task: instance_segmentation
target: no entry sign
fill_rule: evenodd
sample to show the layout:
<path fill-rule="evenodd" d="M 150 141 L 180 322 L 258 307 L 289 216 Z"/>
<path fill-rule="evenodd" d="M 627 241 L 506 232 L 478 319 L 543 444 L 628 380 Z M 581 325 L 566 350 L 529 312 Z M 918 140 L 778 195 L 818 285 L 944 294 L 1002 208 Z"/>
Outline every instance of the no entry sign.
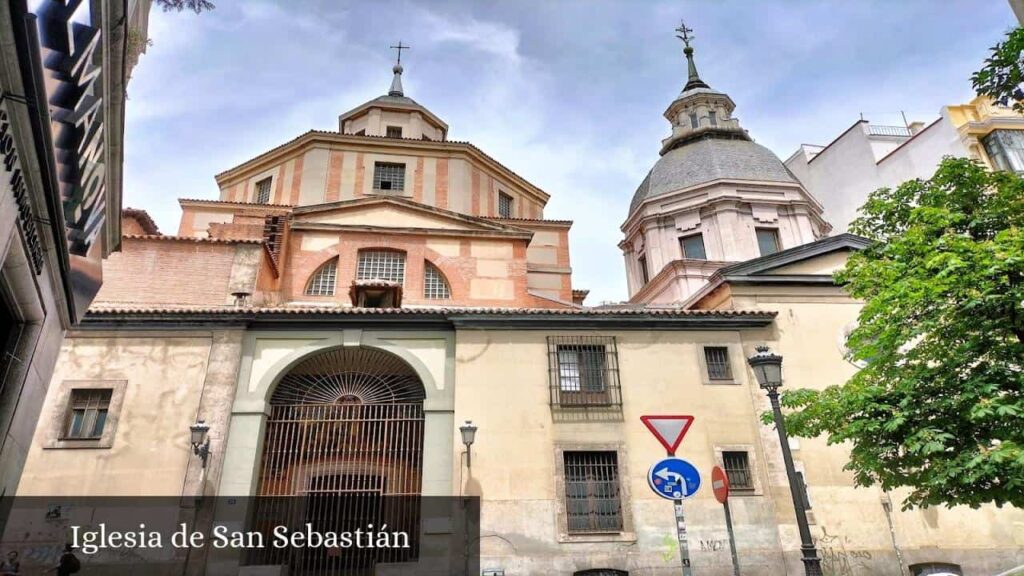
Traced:
<path fill-rule="evenodd" d="M 715 466 L 712 471 L 712 476 L 711 474 L 713 492 L 716 499 L 719 503 L 726 504 L 728 500 L 729 492 L 729 485 L 728 478 L 723 469 L 719 466 Z"/>

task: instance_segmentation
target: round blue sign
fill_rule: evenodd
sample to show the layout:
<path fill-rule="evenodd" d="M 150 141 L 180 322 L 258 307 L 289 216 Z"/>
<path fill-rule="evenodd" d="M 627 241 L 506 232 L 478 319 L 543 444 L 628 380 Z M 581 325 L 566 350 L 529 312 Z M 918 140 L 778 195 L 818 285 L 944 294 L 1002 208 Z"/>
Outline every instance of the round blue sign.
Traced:
<path fill-rule="evenodd" d="M 687 498 L 693 496 L 698 490 L 701 484 L 701 478 L 697 468 L 685 460 L 673 457 L 669 457 L 655 463 L 650 469 L 648 475 L 648 482 L 653 491 L 663 498 L 674 500 Z"/>

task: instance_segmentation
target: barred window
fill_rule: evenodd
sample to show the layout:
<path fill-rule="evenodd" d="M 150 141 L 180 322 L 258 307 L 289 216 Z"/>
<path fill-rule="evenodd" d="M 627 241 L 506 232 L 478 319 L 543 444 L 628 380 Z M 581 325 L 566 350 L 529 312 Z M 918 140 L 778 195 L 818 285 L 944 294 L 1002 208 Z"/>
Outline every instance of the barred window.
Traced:
<path fill-rule="evenodd" d="M 404 283 L 405 261 L 405 254 L 402 252 L 382 250 L 365 250 L 360 252 L 357 267 L 357 280 L 385 280 L 400 283 Z"/>
<path fill-rule="evenodd" d="M 614 569 L 590 569 L 586 570 L 573 572 L 573 576 L 629 576 L 629 573 L 625 571 Z"/>
<path fill-rule="evenodd" d="M 403 128 L 400 126 L 386 126 L 386 136 L 390 138 L 403 138 Z"/>
<path fill-rule="evenodd" d="M 397 163 L 375 162 L 374 169 L 373 187 L 375 190 L 396 191 L 404 191 L 405 168 L 405 164 L 401 163 Z"/>
<path fill-rule="evenodd" d="M 424 262 L 424 298 L 429 299 L 449 299 L 451 296 L 450 288 L 446 280 L 440 270 L 435 266 L 429 262 Z"/>
<path fill-rule="evenodd" d="M 255 186 L 255 202 L 261 204 L 268 204 L 270 200 L 272 177 L 267 177 L 257 182 Z"/>
<path fill-rule="evenodd" d="M 611 407 L 619 409 L 621 404 L 615 337 L 593 336 L 552 336 L 548 338 L 550 370 L 551 402 L 553 407 Z"/>
<path fill-rule="evenodd" d="M 65 438 L 82 439 L 99 439 L 102 435 L 105 426 L 113 389 L 73 389 L 71 392 L 65 434 Z"/>
<path fill-rule="evenodd" d="M 707 369 L 707 375 L 710 380 L 732 380 L 731 366 L 729 361 L 728 348 L 724 346 L 705 346 L 704 352 Z"/>
<path fill-rule="evenodd" d="M 621 507 L 617 453 L 613 451 L 567 451 L 563 453 L 564 463 L 566 511 L 568 533 L 620 532 L 624 526 Z"/>
<path fill-rule="evenodd" d="M 337 257 L 321 266 L 311 277 L 306 289 L 305 294 L 311 296 L 333 296 L 335 293 L 337 270 Z"/>
<path fill-rule="evenodd" d="M 754 488 L 748 452 L 744 451 L 722 451 L 722 457 L 725 471 L 729 482 L 730 487 L 739 490 L 751 490 Z"/>
<path fill-rule="evenodd" d="M 498 198 L 498 213 L 500 218 L 513 218 L 513 198 L 509 195 L 499 191 Z"/>

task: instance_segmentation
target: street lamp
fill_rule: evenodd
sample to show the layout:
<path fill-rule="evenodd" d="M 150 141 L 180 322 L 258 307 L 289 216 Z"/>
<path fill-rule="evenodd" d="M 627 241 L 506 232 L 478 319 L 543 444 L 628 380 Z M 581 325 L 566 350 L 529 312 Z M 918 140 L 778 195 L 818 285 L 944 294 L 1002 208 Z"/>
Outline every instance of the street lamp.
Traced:
<path fill-rule="evenodd" d="M 796 474 L 781 409 L 778 390 L 782 385 L 782 356 L 771 353 L 766 345 L 756 347 L 757 353 L 748 359 L 748 363 L 754 373 L 760 387 L 766 391 L 771 403 L 776 427 L 780 442 L 801 540 L 802 561 L 805 567 L 805 573 L 810 576 L 821 576 L 823 572 L 809 529 L 803 497 L 800 491 L 804 486 Z"/>
<path fill-rule="evenodd" d="M 210 428 L 203 420 L 198 420 L 196 423 L 190 426 L 190 430 L 191 446 L 194 454 L 200 457 L 202 464 L 202 468 L 206 467 L 208 458 L 210 453 L 210 440 L 208 436 L 208 432 Z"/>
<path fill-rule="evenodd" d="M 475 439 L 475 435 L 477 430 L 477 426 L 473 425 L 471 420 L 466 420 L 464 425 L 459 428 L 461 435 L 462 441 L 466 448 L 467 462 L 467 468 L 471 468 L 471 446 Z"/>

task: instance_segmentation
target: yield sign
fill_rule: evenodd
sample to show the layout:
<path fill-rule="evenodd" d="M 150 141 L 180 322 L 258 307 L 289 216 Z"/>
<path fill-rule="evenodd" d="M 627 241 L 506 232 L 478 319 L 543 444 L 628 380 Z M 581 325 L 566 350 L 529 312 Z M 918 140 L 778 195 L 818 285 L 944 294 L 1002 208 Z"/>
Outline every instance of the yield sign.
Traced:
<path fill-rule="evenodd" d="M 641 420 L 645 425 L 665 448 L 670 456 L 674 455 L 695 417 L 688 415 L 641 415 Z"/>

